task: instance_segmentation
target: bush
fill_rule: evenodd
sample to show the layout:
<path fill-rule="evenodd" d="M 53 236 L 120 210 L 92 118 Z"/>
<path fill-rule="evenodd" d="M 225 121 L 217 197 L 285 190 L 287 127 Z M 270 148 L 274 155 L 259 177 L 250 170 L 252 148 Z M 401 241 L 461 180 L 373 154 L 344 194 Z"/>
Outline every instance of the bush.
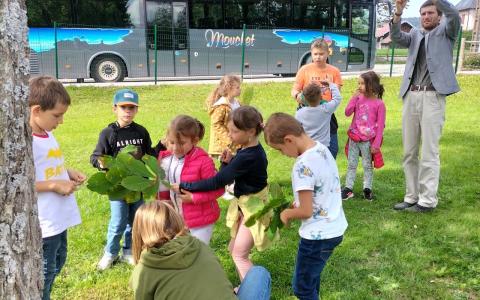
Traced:
<path fill-rule="evenodd" d="M 471 68 L 480 68 L 480 53 L 475 53 L 471 54 L 467 54 L 465 57 L 464 62 L 464 67 Z"/>

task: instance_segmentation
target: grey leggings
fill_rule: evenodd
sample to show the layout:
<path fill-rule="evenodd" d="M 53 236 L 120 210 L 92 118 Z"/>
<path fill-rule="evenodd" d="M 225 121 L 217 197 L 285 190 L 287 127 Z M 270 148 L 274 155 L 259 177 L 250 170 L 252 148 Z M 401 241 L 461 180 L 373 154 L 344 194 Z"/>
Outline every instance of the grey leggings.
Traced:
<path fill-rule="evenodd" d="M 350 189 L 353 189 L 354 184 L 356 175 L 356 171 L 360 154 L 361 154 L 362 158 L 362 163 L 364 172 L 364 176 L 363 189 L 367 188 L 372 189 L 373 175 L 373 170 L 371 154 L 370 149 L 370 141 L 362 142 L 354 142 L 349 139 L 348 161 L 348 165 L 346 177 L 346 182 L 345 186 Z"/>

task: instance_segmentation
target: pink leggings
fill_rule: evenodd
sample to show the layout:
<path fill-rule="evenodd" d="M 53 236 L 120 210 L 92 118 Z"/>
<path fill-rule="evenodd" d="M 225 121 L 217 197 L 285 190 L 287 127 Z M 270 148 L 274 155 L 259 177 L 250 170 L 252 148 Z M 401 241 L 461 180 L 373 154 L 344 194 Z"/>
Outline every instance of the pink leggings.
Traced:
<path fill-rule="evenodd" d="M 228 247 L 233 259 L 240 277 L 240 280 L 243 281 L 243 279 L 249 270 L 253 265 L 249 258 L 249 254 L 254 245 L 253 237 L 249 229 L 244 225 L 244 221 L 242 216 L 236 237 L 231 239 Z"/>

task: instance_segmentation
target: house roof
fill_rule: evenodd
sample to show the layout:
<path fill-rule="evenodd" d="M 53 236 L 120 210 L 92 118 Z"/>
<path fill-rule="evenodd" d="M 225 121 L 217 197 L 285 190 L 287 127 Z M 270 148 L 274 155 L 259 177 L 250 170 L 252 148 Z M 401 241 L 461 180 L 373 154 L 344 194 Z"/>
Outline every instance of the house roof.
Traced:
<path fill-rule="evenodd" d="M 476 7 L 476 0 L 462 0 L 455 6 L 459 11 L 464 10 L 475 9 Z"/>

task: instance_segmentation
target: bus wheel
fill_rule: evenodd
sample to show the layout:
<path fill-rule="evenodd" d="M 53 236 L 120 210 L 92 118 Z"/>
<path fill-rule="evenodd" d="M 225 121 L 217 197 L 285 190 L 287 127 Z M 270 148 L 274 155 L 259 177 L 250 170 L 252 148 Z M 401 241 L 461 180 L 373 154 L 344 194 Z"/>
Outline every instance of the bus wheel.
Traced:
<path fill-rule="evenodd" d="M 126 68 L 122 60 L 117 57 L 113 56 L 104 56 L 98 59 L 95 59 L 91 73 L 93 79 L 97 82 L 118 82 L 123 81 L 126 72 Z"/>

